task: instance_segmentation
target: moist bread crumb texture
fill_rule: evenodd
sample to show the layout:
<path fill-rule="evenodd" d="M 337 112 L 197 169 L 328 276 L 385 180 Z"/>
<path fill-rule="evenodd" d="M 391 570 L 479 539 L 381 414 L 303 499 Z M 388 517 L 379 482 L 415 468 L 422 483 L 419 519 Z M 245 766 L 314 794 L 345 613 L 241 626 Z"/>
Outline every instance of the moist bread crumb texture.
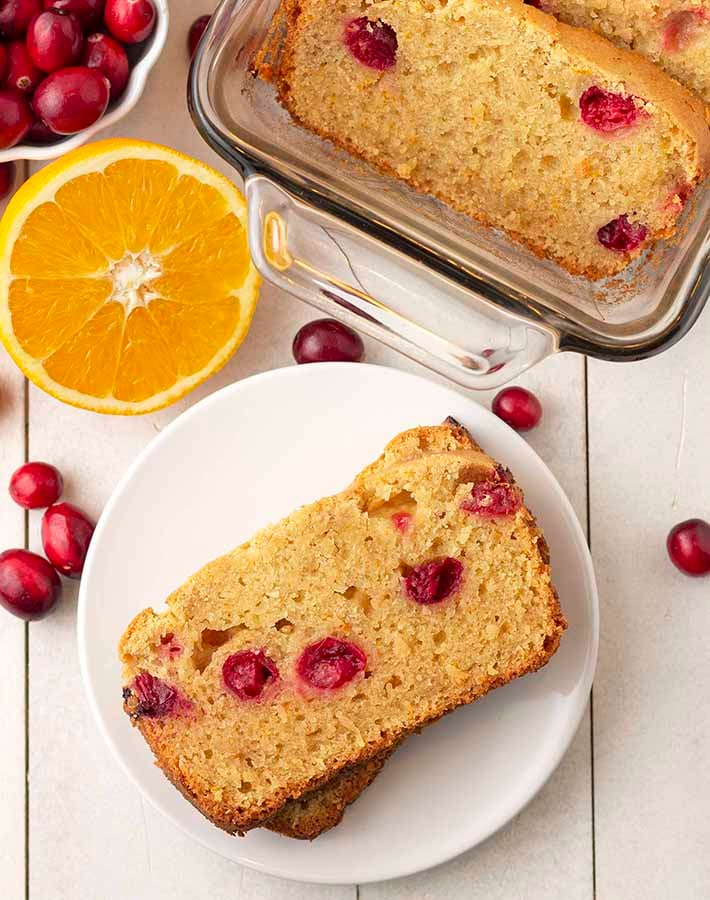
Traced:
<path fill-rule="evenodd" d="M 287 23 L 279 67 L 266 73 L 276 83 L 280 100 L 297 122 L 396 177 L 528 245 L 536 253 L 554 259 L 571 272 L 597 278 L 617 273 L 656 238 L 669 237 L 689 195 L 708 169 L 710 142 L 702 101 L 636 52 L 620 48 L 587 29 L 573 28 L 518 0 L 449 0 L 440 4 L 414 0 L 298 0 L 287 1 L 276 19 Z"/>
<path fill-rule="evenodd" d="M 571 25 L 589 27 L 618 45 L 632 48 L 661 66 L 671 75 L 697 92 L 707 105 L 710 101 L 710 6 L 702 0 L 661 0 L 655 3 L 642 0 L 541 0 L 541 8 Z"/>
<path fill-rule="evenodd" d="M 373 778 L 385 754 L 404 737 L 456 707 L 545 664 L 557 648 L 565 624 L 551 580 L 546 543 L 510 474 L 484 453 L 461 427 L 445 425 L 415 429 L 399 435 L 347 490 L 300 509 L 235 550 L 205 566 L 169 597 L 166 612 L 142 611 L 128 628 L 119 645 L 124 669 L 124 706 L 170 780 L 214 823 L 232 833 L 263 825 L 306 838 L 337 821 L 344 807 Z M 303 796 L 326 786 L 330 794 L 314 794 Z M 348 767 L 372 763 L 358 772 Z"/>

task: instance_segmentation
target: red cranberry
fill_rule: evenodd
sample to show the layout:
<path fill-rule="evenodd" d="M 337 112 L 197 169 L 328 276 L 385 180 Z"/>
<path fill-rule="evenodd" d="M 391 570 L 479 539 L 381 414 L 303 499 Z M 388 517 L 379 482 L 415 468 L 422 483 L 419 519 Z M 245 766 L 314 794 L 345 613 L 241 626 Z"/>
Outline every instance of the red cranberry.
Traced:
<path fill-rule="evenodd" d="M 94 30 L 101 26 L 104 6 L 104 0 L 44 0 L 44 9 L 56 9 L 66 13 L 71 13 L 78 19 L 83 31 L 86 33 Z"/>
<path fill-rule="evenodd" d="M 630 223 L 625 213 L 598 229 L 597 236 L 599 241 L 605 248 L 617 252 L 629 252 L 639 247 L 644 241 L 648 234 L 648 229 L 642 223 Z"/>
<path fill-rule="evenodd" d="M 130 72 L 128 58 L 124 47 L 107 34 L 96 33 L 87 37 L 82 61 L 84 65 L 99 71 L 107 78 L 110 84 L 110 99 L 115 101 L 123 92 L 128 82 Z"/>
<path fill-rule="evenodd" d="M 538 425 L 542 417 L 542 406 L 535 395 L 521 387 L 510 387 L 499 392 L 494 399 L 492 405 L 492 412 L 517 431 L 529 431 Z"/>
<path fill-rule="evenodd" d="M 50 506 L 58 500 L 63 490 L 63 479 L 58 469 L 48 463 L 40 462 L 29 462 L 17 469 L 11 477 L 9 491 L 12 498 L 19 505 L 27 509 L 45 508 Z"/>
<path fill-rule="evenodd" d="M 34 143 L 44 144 L 56 142 L 61 137 L 54 132 L 40 119 L 35 119 L 27 136 L 27 141 Z"/>
<path fill-rule="evenodd" d="M 49 507 L 43 516 L 41 530 L 43 547 L 48 559 L 61 573 L 69 577 L 78 578 L 81 574 L 94 529 L 94 525 L 80 509 L 69 503 L 61 503 Z"/>
<path fill-rule="evenodd" d="M 466 512 L 484 517 L 505 517 L 513 514 L 520 508 L 521 502 L 520 494 L 510 482 L 504 469 L 497 467 L 492 477 L 474 484 L 471 490 L 471 496 L 461 504 L 461 509 Z"/>
<path fill-rule="evenodd" d="M 188 50 L 191 59 L 193 57 L 198 44 L 210 21 L 211 15 L 202 15 L 193 22 L 188 33 Z"/>
<path fill-rule="evenodd" d="M 32 94 L 44 77 L 44 73 L 34 64 L 24 41 L 14 41 L 8 45 L 8 65 L 4 83 L 4 86 L 22 94 Z"/>
<path fill-rule="evenodd" d="M 71 65 L 79 60 L 83 44 L 83 36 L 79 22 L 73 15 L 63 13 L 54 9 L 44 11 L 34 18 L 29 26 L 27 34 L 27 47 L 33 63 L 44 72 L 51 72 L 63 67 Z"/>
<path fill-rule="evenodd" d="M 457 559 L 450 557 L 446 557 L 429 561 L 414 567 L 404 579 L 404 585 L 407 596 L 415 602 L 424 605 L 431 605 L 441 602 L 449 597 L 459 589 L 463 574 L 463 564 Z"/>
<path fill-rule="evenodd" d="M 345 27 L 344 41 L 351 54 L 363 65 L 382 71 L 390 68 L 395 65 L 398 44 L 395 30 L 389 25 L 378 19 L 374 21 L 364 16 L 350 21 Z"/>
<path fill-rule="evenodd" d="M 156 10 L 151 0 L 107 0 L 104 12 L 104 21 L 110 33 L 117 39 L 123 43 L 130 44 L 138 43 L 147 39 L 153 30 L 156 19 Z"/>
<path fill-rule="evenodd" d="M 353 679 L 359 672 L 364 671 L 367 661 L 365 653 L 355 644 L 332 637 L 327 637 L 306 647 L 297 661 L 297 673 L 310 686 L 321 689 L 334 689 L 342 686 Z"/>
<path fill-rule="evenodd" d="M 402 533 L 406 533 L 409 529 L 411 525 L 411 521 L 412 517 L 410 513 L 403 512 L 399 513 L 396 513 L 392 515 L 391 519 L 396 529 Z"/>
<path fill-rule="evenodd" d="M 364 345 L 359 335 L 347 326 L 333 319 L 319 319 L 304 325 L 297 333 L 293 342 L 292 351 L 296 362 L 300 364 L 333 361 L 360 362 L 364 356 Z"/>
<path fill-rule="evenodd" d="M 109 102 L 110 85 L 105 76 L 96 70 L 83 66 L 78 66 L 58 70 L 45 78 L 37 89 L 33 98 L 33 107 L 36 114 L 57 134 L 74 134 L 90 126 L 102 116 Z"/>
<path fill-rule="evenodd" d="M 695 518 L 680 523 L 673 528 L 667 537 L 667 551 L 672 562 L 681 572 L 695 577 L 710 574 L 710 524 L 703 520 Z"/>
<path fill-rule="evenodd" d="M 13 549 L 0 554 L 0 605 L 15 615 L 26 620 L 34 620 L 42 618 L 54 608 L 60 598 L 61 592 L 61 582 L 55 570 L 43 557 L 22 549 Z"/>
<path fill-rule="evenodd" d="M 15 164 L 12 162 L 0 163 L 0 200 L 5 199 L 10 192 L 14 184 L 15 178 Z"/>
<path fill-rule="evenodd" d="M 638 104 L 637 97 L 607 91 L 597 86 L 590 86 L 581 96 L 579 102 L 581 117 L 584 123 L 595 130 L 604 133 L 610 133 L 633 125 L 644 113 Z"/>
<path fill-rule="evenodd" d="M 692 195 L 695 189 L 693 185 L 686 182 L 678 182 L 664 204 L 664 209 L 666 209 L 679 214 L 681 212 Z"/>
<path fill-rule="evenodd" d="M 698 35 L 701 26 L 709 15 L 701 8 L 692 10 L 678 11 L 671 14 L 665 19 L 661 37 L 663 49 L 669 53 L 675 53 L 686 49 L 694 42 Z"/>
<path fill-rule="evenodd" d="M 524 0 L 525 5 L 530 5 L 538 9 L 542 9 L 542 3 L 538 0 Z"/>
<path fill-rule="evenodd" d="M 7 48 L 5 44 L 0 44 L 0 82 L 4 81 L 7 72 L 8 62 L 8 57 Z"/>
<path fill-rule="evenodd" d="M 161 717 L 171 714 L 175 709 L 180 698 L 177 690 L 169 684 L 147 672 L 142 672 L 134 678 L 131 689 L 137 699 L 137 705 L 131 711 L 133 715 L 151 717 Z"/>
<path fill-rule="evenodd" d="M 159 654 L 168 659 L 172 659 L 180 656 L 183 650 L 183 646 L 173 633 L 169 632 L 161 636 L 160 641 Z"/>
<path fill-rule="evenodd" d="M 276 664 L 261 649 L 240 651 L 227 657 L 222 668 L 222 675 L 225 686 L 242 700 L 255 700 L 261 696 L 266 687 L 279 680 L 279 673 Z"/>
<path fill-rule="evenodd" d="M 0 39 L 11 40 L 23 37 L 32 18 L 42 10 L 41 0 L 1 0 L 0 5 Z"/>
<path fill-rule="evenodd" d="M 9 90 L 1 89 L 0 94 L 0 149 L 12 147 L 24 138 L 31 126 L 33 119 L 29 105 L 25 98 Z"/>

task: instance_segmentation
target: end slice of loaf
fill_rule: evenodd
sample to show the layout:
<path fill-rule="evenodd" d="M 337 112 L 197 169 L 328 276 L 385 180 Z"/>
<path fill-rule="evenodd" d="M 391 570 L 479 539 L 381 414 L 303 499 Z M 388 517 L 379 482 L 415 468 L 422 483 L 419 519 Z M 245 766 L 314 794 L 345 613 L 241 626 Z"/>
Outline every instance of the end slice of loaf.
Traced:
<path fill-rule="evenodd" d="M 164 773 L 202 813 L 226 831 L 241 832 L 268 823 L 287 803 L 321 787 L 346 768 L 380 757 L 409 734 L 451 710 L 545 664 L 557 648 L 565 624 L 551 580 L 546 543 L 511 476 L 479 448 L 462 428 L 447 425 L 414 429 L 395 438 L 378 461 L 364 470 L 347 490 L 300 509 L 230 553 L 208 564 L 172 595 L 163 614 L 145 610 L 129 626 L 119 645 L 124 669 L 124 707 L 152 749 Z M 245 655 L 269 662 L 256 699 L 237 694 L 227 676 Z M 333 647 L 348 648 L 347 665 L 327 659 Z"/>
<path fill-rule="evenodd" d="M 420 0 L 287 0 L 275 21 L 287 23 L 277 70 L 270 64 L 264 72 L 276 83 L 280 100 L 298 123 L 394 176 L 522 242 L 538 254 L 555 260 L 572 273 L 598 278 L 617 273 L 654 240 L 671 235 L 687 197 L 709 169 L 710 141 L 702 101 L 639 54 L 617 47 L 588 29 L 573 28 L 518 0 L 454 0 L 433 4 Z M 352 50 L 352 28 L 366 41 L 366 30 L 383 35 L 389 58 L 376 57 L 376 67 L 361 61 Z"/>

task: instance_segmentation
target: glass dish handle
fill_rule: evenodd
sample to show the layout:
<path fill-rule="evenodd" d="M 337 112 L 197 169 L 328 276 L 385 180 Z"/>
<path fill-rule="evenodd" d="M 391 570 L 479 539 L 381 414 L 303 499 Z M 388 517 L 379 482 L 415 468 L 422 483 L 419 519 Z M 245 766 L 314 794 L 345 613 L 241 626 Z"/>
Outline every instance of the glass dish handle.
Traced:
<path fill-rule="evenodd" d="M 388 247 L 358 229 L 304 203 L 265 176 L 251 173 L 245 181 L 249 213 L 249 241 L 253 260 L 263 276 L 275 285 L 380 341 L 466 388 L 485 389 L 500 386 L 559 348 L 556 332 L 503 310 L 429 270 L 411 258 Z"/>

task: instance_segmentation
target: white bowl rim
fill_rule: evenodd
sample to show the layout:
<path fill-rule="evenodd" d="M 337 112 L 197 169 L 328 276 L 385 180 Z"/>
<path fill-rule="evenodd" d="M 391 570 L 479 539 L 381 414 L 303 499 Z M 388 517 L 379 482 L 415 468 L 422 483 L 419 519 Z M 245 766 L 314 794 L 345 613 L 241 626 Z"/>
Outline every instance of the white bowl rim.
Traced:
<path fill-rule="evenodd" d="M 82 131 L 54 144 L 45 145 L 20 143 L 0 151 L 0 162 L 23 160 L 46 161 L 60 156 L 81 146 L 101 131 L 117 122 L 133 109 L 143 93 L 149 74 L 166 44 L 169 24 L 168 0 L 153 0 L 157 10 L 157 22 L 146 51 L 131 71 L 126 89 L 120 101 L 97 121 Z"/>

